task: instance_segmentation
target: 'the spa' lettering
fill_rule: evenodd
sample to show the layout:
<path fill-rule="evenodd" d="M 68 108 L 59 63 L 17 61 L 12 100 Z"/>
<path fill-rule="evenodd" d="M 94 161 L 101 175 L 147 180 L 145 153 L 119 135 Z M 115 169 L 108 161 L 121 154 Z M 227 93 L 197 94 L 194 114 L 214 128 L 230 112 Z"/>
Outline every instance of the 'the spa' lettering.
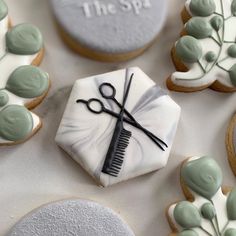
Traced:
<path fill-rule="evenodd" d="M 103 16 L 116 14 L 119 10 L 126 12 L 131 12 L 133 11 L 136 15 L 140 14 L 141 10 L 143 9 L 147 9 L 151 7 L 151 3 L 150 0 L 118 0 L 119 7 L 118 5 L 118 8 L 115 4 L 111 3 L 101 3 L 100 1 L 96 0 L 91 3 L 86 3 L 88 2 L 83 3 L 82 8 L 82 9 L 84 13 L 87 18 Z"/>

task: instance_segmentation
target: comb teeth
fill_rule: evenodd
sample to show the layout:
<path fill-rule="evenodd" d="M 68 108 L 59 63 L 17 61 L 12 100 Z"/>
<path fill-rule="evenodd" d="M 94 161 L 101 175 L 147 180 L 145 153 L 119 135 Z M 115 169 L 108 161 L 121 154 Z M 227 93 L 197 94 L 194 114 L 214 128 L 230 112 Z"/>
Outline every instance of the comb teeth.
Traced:
<path fill-rule="evenodd" d="M 115 152 L 114 157 L 112 161 L 110 166 L 105 170 L 105 172 L 114 177 L 117 177 L 120 172 L 122 166 L 124 159 L 123 161 L 125 154 L 127 146 L 128 148 L 130 137 L 131 139 L 132 133 L 133 132 L 123 129 L 122 130 L 118 139 L 118 143 L 117 148 Z"/>

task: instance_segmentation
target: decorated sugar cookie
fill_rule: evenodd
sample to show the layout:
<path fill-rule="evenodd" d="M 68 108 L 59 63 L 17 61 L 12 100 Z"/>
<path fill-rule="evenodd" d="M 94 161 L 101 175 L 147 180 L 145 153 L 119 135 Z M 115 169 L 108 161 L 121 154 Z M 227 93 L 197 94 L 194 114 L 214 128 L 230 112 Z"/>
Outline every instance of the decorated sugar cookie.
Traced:
<path fill-rule="evenodd" d="M 227 131 L 226 140 L 226 144 L 228 155 L 228 159 L 232 169 L 235 175 L 236 175 L 236 114 L 235 114 L 230 123 Z"/>
<path fill-rule="evenodd" d="M 130 68 L 94 76 L 76 81 L 71 93 L 66 109 L 56 136 L 56 142 L 62 148 L 88 172 L 95 179 L 97 183 L 103 186 L 108 186 L 161 168 L 166 165 L 174 138 L 180 114 L 180 107 L 143 72 L 138 68 Z"/>
<path fill-rule="evenodd" d="M 52 203 L 43 206 L 33 211 L 21 219 L 10 231 L 6 236 L 73 236 L 96 236 L 134 236 L 134 234 L 128 225 L 121 219 L 119 215 L 110 209 L 93 202 L 85 200 L 75 200 L 66 200 Z"/>
<path fill-rule="evenodd" d="M 185 23 L 181 38 L 176 42 L 172 50 L 172 58 L 177 70 L 167 79 L 167 85 L 169 89 L 182 92 L 194 92 L 208 88 L 223 92 L 236 92 L 236 30 L 235 26 L 236 22 L 236 0 L 187 0 L 182 14 L 183 22 Z"/>
<path fill-rule="evenodd" d="M 107 61 L 121 61 L 130 59 L 140 54 L 153 43 L 163 26 L 165 20 L 167 9 L 167 2 L 162 0 L 51 0 L 52 7 L 59 30 L 60 33 L 64 41 L 74 50 L 87 57 L 98 60 Z"/>
<path fill-rule="evenodd" d="M 185 236 L 232 236 L 236 235 L 236 189 L 222 188 L 222 182 L 223 178 L 221 169 L 214 159 L 206 156 L 201 157 L 192 157 L 184 162 L 181 168 L 181 184 L 187 200 L 175 203 L 169 207 L 167 214 L 170 225 L 172 229 L 172 235 Z"/>
<path fill-rule="evenodd" d="M 48 74 L 36 66 L 41 62 L 43 54 L 43 40 L 40 31 L 34 26 L 30 24 L 20 24 L 11 28 L 8 13 L 8 8 L 6 4 L 3 0 L 0 0 L 0 146 L 5 145 L 13 145 L 24 141 L 33 135 L 41 126 L 41 122 L 40 118 L 29 110 L 33 108 L 39 104 L 45 96 L 49 88 L 49 81 Z"/>

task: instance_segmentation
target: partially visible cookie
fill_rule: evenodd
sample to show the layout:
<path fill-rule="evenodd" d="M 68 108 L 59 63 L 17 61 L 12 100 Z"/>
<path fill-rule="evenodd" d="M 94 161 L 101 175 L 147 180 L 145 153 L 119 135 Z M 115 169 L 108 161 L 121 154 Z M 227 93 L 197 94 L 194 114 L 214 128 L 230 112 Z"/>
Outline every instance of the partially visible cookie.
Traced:
<path fill-rule="evenodd" d="M 97 203 L 85 200 L 75 200 L 68 200 L 51 203 L 43 206 L 33 211 L 21 219 L 10 231 L 6 236 L 77 236 L 134 236 L 134 234 L 128 225 L 121 219 L 119 215 L 110 209 L 102 206 Z"/>
<path fill-rule="evenodd" d="M 159 0 L 65 0 L 51 0 L 52 7 L 59 30 L 60 33 L 63 39 L 70 48 L 84 56 L 94 59 L 104 61 L 122 61 L 130 59 L 139 55 L 152 44 L 163 27 L 167 11 L 167 1 Z"/>
<path fill-rule="evenodd" d="M 171 53 L 173 61 L 177 71 L 172 74 L 167 80 L 167 85 L 169 89 L 181 92 L 193 92 L 202 90 L 209 87 L 210 88 L 222 92 L 236 92 L 236 31 L 235 27 L 236 21 L 236 6 L 235 1 L 229 0 L 187 0 L 182 13 L 182 18 L 185 25 L 180 38 L 175 44 Z"/>
<path fill-rule="evenodd" d="M 236 235 L 236 188 L 233 189 L 229 188 L 222 188 L 223 175 L 220 167 L 215 160 L 206 156 L 201 157 L 191 157 L 182 164 L 180 175 L 182 188 L 187 200 L 175 203 L 168 208 L 167 213 L 168 220 L 172 230 L 171 236 L 232 236 Z"/>
<path fill-rule="evenodd" d="M 232 169 L 235 175 L 236 175 L 236 114 L 235 114 L 230 123 L 228 127 L 227 133 L 226 136 L 226 144 L 228 155 L 228 159 Z"/>
<path fill-rule="evenodd" d="M 43 39 L 41 33 L 38 28 L 30 24 L 22 24 L 9 28 L 10 24 L 8 13 L 8 8 L 6 4 L 3 0 L 0 0 L 0 146 L 5 145 L 12 145 L 20 143 L 31 137 L 42 125 L 40 118 L 29 110 L 37 106 L 43 99 L 46 95 L 49 89 L 50 83 L 48 74 L 36 66 L 41 62 L 43 55 Z"/>

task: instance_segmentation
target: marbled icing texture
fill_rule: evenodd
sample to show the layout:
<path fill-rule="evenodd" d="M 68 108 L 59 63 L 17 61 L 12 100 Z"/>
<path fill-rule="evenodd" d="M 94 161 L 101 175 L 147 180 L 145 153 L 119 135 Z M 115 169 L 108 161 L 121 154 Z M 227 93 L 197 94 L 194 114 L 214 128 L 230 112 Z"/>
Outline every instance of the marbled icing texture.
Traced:
<path fill-rule="evenodd" d="M 64 30 L 75 40 L 86 47 L 104 53 L 127 53 L 144 47 L 154 39 L 160 31 L 164 23 L 167 10 L 167 2 L 162 0 L 139 0 L 135 1 L 129 0 L 101 0 L 97 1 L 91 0 L 51 0 L 53 10 L 57 20 Z M 86 18 L 85 10 L 83 10 L 83 4 L 89 5 L 89 10 L 86 11 L 88 16 Z M 110 8 L 110 15 L 106 10 L 102 10 L 106 5 L 106 9 Z"/>
<path fill-rule="evenodd" d="M 37 209 L 25 217 L 18 223 L 14 226 L 7 236 L 96 236 L 134 236 L 134 233 L 118 215 L 110 209 L 102 206 L 94 202 L 83 200 L 67 200 L 49 204 Z"/>
<path fill-rule="evenodd" d="M 76 104 L 77 99 L 82 99 L 87 100 L 91 98 L 98 98 L 104 103 L 105 107 L 119 114 L 120 110 L 112 101 L 104 99 L 99 92 L 99 85 L 105 82 L 111 83 L 116 89 L 116 98 L 121 104 L 123 97 L 124 85 L 126 81 L 126 70 L 120 70 L 105 74 L 94 76 L 76 81 L 71 93 L 69 100 L 56 136 L 56 143 L 67 152 L 79 163 L 95 178 L 97 182 L 104 186 L 108 186 L 161 168 L 165 166 L 168 159 L 180 115 L 180 107 L 167 95 L 143 72 L 138 68 L 130 68 L 128 71 L 128 78 L 134 72 L 133 80 L 127 102 L 125 107 L 143 127 L 147 129 L 167 143 L 169 147 L 164 152 L 141 131 L 134 127 L 124 123 L 124 128 L 132 132 L 132 136 L 125 152 L 124 161 L 119 176 L 115 178 L 109 175 L 102 173 L 101 171 L 105 158 L 113 133 L 117 119 L 107 114 L 103 113 L 98 115 L 90 112 L 84 104 Z"/>

